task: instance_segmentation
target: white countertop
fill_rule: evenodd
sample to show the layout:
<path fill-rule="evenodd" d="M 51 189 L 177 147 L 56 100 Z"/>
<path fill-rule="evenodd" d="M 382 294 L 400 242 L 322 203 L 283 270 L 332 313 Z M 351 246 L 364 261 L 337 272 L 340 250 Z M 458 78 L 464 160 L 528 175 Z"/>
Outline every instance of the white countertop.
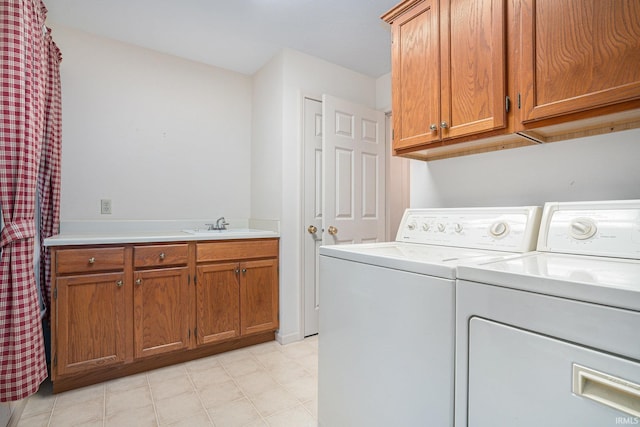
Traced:
<path fill-rule="evenodd" d="M 227 230 L 207 230 L 206 224 L 214 221 L 203 219 L 181 220 L 78 220 L 62 221 L 60 225 L 60 233 L 44 240 L 44 246 L 61 246 L 140 243 L 222 240 L 262 238 L 279 238 L 279 221 L 274 220 L 231 218 Z"/>
<path fill-rule="evenodd" d="M 195 234 L 182 231 L 160 231 L 128 232 L 75 233 L 61 234 L 45 239 L 44 246 L 55 246 L 86 245 L 111 244 L 144 243 L 186 241 L 201 241 L 218 240 L 241 239 L 264 238 L 275 238 L 279 237 L 279 233 L 270 230 L 248 229 L 231 229 L 222 231 L 214 231 L 202 232 Z"/>

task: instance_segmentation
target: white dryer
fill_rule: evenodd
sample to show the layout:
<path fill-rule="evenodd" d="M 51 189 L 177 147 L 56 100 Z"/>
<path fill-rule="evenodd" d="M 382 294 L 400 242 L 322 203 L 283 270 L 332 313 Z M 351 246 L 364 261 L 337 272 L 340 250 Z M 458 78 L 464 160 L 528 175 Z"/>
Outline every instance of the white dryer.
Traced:
<path fill-rule="evenodd" d="M 395 242 L 329 246 L 320 247 L 320 303 L 319 336 L 318 421 L 324 427 L 453 426 L 454 309 L 456 266 L 461 262 L 496 260 L 534 249 L 541 211 L 537 206 L 511 208 L 435 209 L 410 209 L 405 212 Z"/>
<path fill-rule="evenodd" d="M 572 426 L 593 427 L 640 424 L 640 200 L 569 203 L 546 203 L 543 213 L 537 251 L 499 261 L 459 267 L 456 291 L 456 341 L 455 426 L 504 427 Z"/>

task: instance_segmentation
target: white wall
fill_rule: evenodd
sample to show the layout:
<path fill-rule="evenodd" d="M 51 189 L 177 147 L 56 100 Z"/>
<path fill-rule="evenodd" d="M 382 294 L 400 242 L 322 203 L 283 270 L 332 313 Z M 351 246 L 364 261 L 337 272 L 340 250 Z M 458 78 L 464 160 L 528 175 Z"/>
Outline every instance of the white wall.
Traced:
<path fill-rule="evenodd" d="M 277 219 L 281 218 L 282 200 L 282 185 L 283 177 L 281 161 L 282 157 L 283 111 L 282 107 L 283 97 L 283 55 L 278 55 L 267 64 L 253 76 L 254 85 L 252 102 L 253 112 L 251 154 L 251 214 L 253 218 L 266 219 Z"/>
<path fill-rule="evenodd" d="M 411 207 L 501 206 L 510 205 L 542 205 L 548 201 L 605 200 L 640 198 L 640 129 L 626 131 L 566 141 L 428 162 L 413 161 L 411 167 Z"/>
<path fill-rule="evenodd" d="M 280 150 L 281 158 L 271 165 L 272 170 L 281 170 L 281 181 L 279 185 L 281 221 L 280 301 L 280 328 L 278 339 L 282 342 L 290 342 L 301 338 L 303 333 L 301 320 L 302 284 L 302 245 L 303 231 L 301 206 L 302 176 L 302 133 L 301 124 L 303 96 L 311 96 L 319 99 L 324 94 L 329 94 L 374 108 L 376 103 L 376 83 L 374 79 L 316 58 L 291 50 L 284 50 L 257 74 L 254 83 L 254 104 L 263 106 L 254 110 L 254 123 L 259 122 L 258 115 L 264 115 L 276 118 L 277 114 L 269 110 L 280 108 L 281 126 L 279 146 L 270 149 Z M 252 216 L 256 217 L 262 212 L 274 210 L 274 206 L 267 206 L 273 202 L 254 192 L 252 196 Z M 270 103 L 261 98 L 269 90 L 262 87 L 278 87 L 282 86 L 281 95 L 271 94 L 274 102 Z M 259 143 L 256 139 L 254 146 Z"/>
<path fill-rule="evenodd" d="M 248 218 L 250 211 L 250 165 L 252 81 L 248 76 L 144 49 L 59 26 L 53 25 L 53 35 L 62 52 L 61 74 L 63 97 L 63 138 L 61 220 L 172 219 L 215 218 L 221 215 L 236 218 Z M 100 215 L 100 201 L 104 197 L 112 200 L 113 215 Z"/>

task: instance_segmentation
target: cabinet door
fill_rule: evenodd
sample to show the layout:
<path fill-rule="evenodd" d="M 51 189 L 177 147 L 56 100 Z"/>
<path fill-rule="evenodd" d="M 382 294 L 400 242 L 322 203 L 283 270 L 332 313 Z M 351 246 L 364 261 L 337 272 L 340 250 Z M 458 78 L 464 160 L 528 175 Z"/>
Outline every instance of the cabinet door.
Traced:
<path fill-rule="evenodd" d="M 522 58 L 520 71 L 522 82 L 523 123 L 578 112 L 640 98 L 640 2 L 636 0 L 613 0 L 605 2 L 594 0 L 572 1 L 542 0 L 523 0 L 521 8 L 522 40 Z"/>
<path fill-rule="evenodd" d="M 440 142 L 439 124 L 440 120 L 440 91 L 439 20 L 438 0 L 426 0 L 395 18 L 392 24 L 392 78 L 393 148 L 397 150 Z"/>
<path fill-rule="evenodd" d="M 126 296 L 123 273 L 110 273 L 74 276 L 57 278 L 55 283 L 57 295 L 54 302 L 56 313 L 56 343 L 54 351 L 54 367 L 58 375 L 71 374 L 125 362 L 125 332 Z"/>
<path fill-rule="evenodd" d="M 220 341 L 240 336 L 240 315 L 239 306 L 240 298 L 239 263 L 222 263 L 197 266 L 197 341 L 198 345 Z"/>
<path fill-rule="evenodd" d="M 441 63 L 442 111 L 440 123 L 443 139 L 447 139 L 504 128 L 506 124 L 506 111 L 505 107 L 506 93 L 506 49 L 505 45 L 506 33 L 506 25 L 505 21 L 506 5 L 504 0 L 451 0 L 440 2 L 441 12 Z"/>
<path fill-rule="evenodd" d="M 139 271 L 134 274 L 134 345 L 136 358 L 144 357 L 174 351 L 188 347 L 189 330 L 188 317 L 189 298 L 188 287 L 188 271 L 187 267 Z"/>
<path fill-rule="evenodd" d="M 241 334 L 244 335 L 272 330 L 276 330 L 279 326 L 278 321 L 278 262 L 274 259 L 251 261 L 240 263 L 241 282 L 240 291 Z"/>

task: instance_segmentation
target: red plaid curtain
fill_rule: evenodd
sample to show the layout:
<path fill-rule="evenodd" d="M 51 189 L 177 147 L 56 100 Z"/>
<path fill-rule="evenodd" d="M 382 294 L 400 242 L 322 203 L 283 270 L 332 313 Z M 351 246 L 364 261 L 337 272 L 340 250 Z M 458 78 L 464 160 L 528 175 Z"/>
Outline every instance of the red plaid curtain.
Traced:
<path fill-rule="evenodd" d="M 35 199 L 43 136 L 46 77 L 46 46 L 43 32 L 46 10 L 41 0 L 0 0 L 0 200 L 4 225 L 0 237 L 0 373 L 0 401 L 11 401 L 24 398 L 36 392 L 40 384 L 47 376 L 44 346 L 33 262 L 35 227 Z"/>
<path fill-rule="evenodd" d="M 59 232 L 60 180 L 61 147 L 62 139 L 62 110 L 61 101 L 60 64 L 62 56 L 51 36 L 51 30 L 48 29 L 45 38 L 46 59 L 48 63 L 46 69 L 45 104 L 44 113 L 44 133 L 42 143 L 42 151 L 38 181 L 38 190 L 40 210 L 40 240 L 41 246 L 40 281 L 47 314 L 50 315 L 51 275 L 51 259 L 49 250 L 43 245 L 45 239 Z"/>

